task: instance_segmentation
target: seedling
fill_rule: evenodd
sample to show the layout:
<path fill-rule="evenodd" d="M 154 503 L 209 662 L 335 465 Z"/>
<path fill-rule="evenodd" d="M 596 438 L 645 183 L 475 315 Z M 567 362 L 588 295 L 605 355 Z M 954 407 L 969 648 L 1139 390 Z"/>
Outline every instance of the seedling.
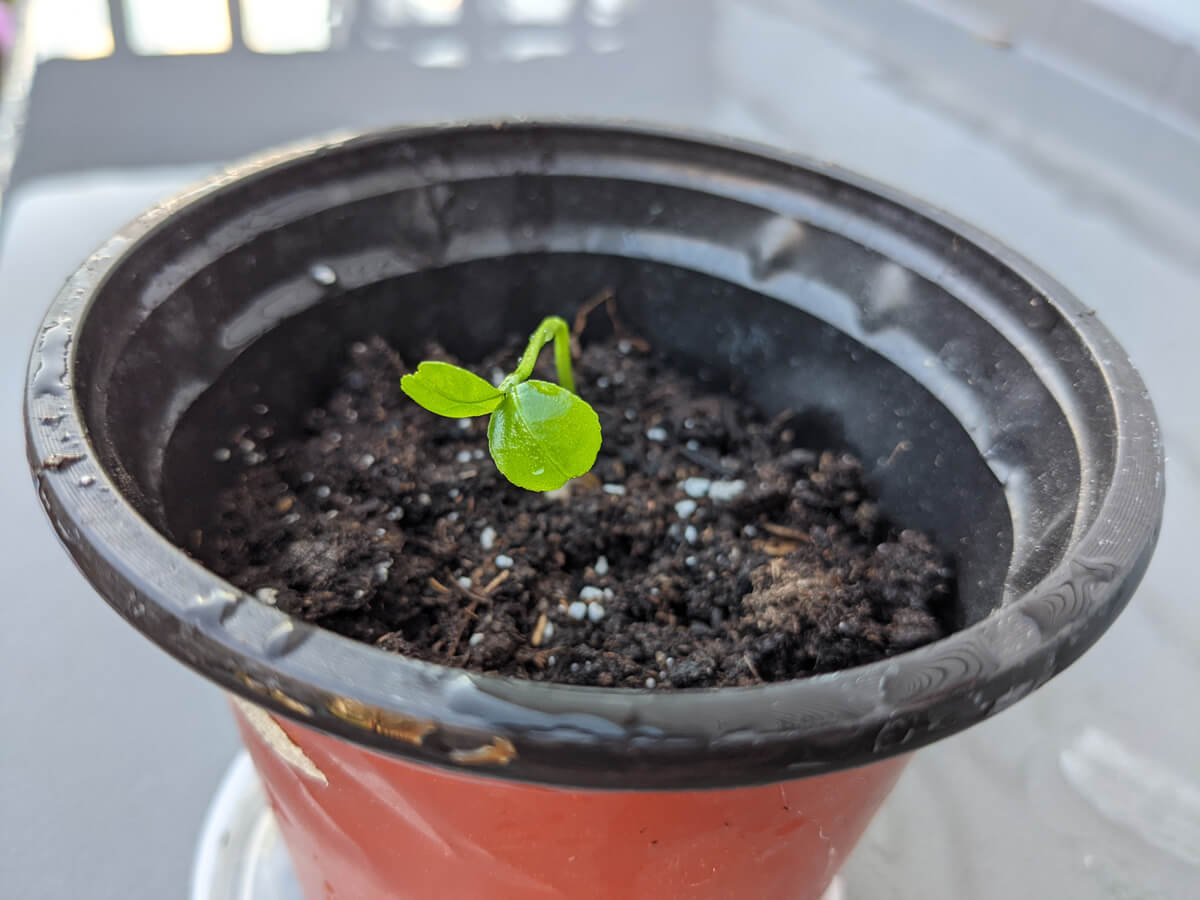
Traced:
<path fill-rule="evenodd" d="M 424 409 L 451 418 L 465 418 L 491 414 L 488 429 L 489 450 L 500 472 L 513 484 L 532 491 L 552 491 L 592 468 L 602 441 L 601 429 L 596 411 L 576 394 L 571 364 L 568 326 L 563 318 L 553 316 L 545 318 L 534 332 L 516 368 L 497 387 L 473 373 L 455 365 L 434 361 L 420 362 L 416 372 L 403 376 L 400 388 Z M 559 384 L 529 379 L 542 348 L 552 340 Z"/>

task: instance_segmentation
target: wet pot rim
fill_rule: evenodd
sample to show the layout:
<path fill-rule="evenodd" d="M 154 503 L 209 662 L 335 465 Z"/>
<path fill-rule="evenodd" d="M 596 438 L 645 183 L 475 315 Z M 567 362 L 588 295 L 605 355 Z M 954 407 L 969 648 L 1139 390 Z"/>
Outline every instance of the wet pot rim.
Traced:
<path fill-rule="evenodd" d="M 600 123 L 515 121 L 405 127 L 305 143 L 257 155 L 157 205 L 110 239 L 70 278 L 45 315 L 30 361 L 25 391 L 26 447 L 42 504 L 71 555 L 95 587 L 123 617 L 167 651 L 223 687 L 276 713 L 358 744 L 427 764 L 516 780 L 583 788 L 688 789 L 768 783 L 848 768 L 913 750 L 997 713 L 1053 677 L 1093 643 L 1121 611 L 1148 564 L 1160 527 L 1164 492 L 1162 451 L 1157 421 L 1140 377 L 1116 341 L 1079 301 L 1045 274 L 996 242 L 930 206 L 830 165 L 743 142 L 670 130 Z M 121 493 L 90 442 L 71 374 L 89 305 L 112 272 L 147 238 L 188 210 L 282 167 L 297 166 L 378 142 L 417 141 L 451 130 L 495 130 L 518 137 L 563 130 L 628 141 L 715 149 L 732 157 L 802 169 L 955 235 L 964 251 L 1015 273 L 1047 296 L 1087 348 L 1109 391 L 1116 427 L 1115 466 L 1087 527 L 1077 534 L 1057 566 L 1035 586 L 977 623 L 938 642 L 881 662 L 797 681 L 752 687 L 662 692 L 553 685 L 471 673 L 407 659 L 303 623 L 246 595 L 193 561 L 143 519 Z M 1063 409 L 1073 430 L 1086 432 L 1090 424 L 1078 409 Z M 68 446 L 63 436 L 82 436 Z"/>

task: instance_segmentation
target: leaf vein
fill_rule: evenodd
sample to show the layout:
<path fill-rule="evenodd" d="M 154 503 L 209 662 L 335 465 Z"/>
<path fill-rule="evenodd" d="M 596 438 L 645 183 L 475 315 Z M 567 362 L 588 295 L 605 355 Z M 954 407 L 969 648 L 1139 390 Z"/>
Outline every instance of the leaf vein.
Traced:
<path fill-rule="evenodd" d="M 565 481 L 568 477 L 566 470 L 556 462 L 552 455 L 547 452 L 543 443 L 529 426 L 519 404 L 514 395 L 513 402 L 513 406 L 514 412 L 522 426 L 529 435 L 531 439 L 537 446 L 546 462 L 551 466 L 556 469 L 557 472 Z"/>

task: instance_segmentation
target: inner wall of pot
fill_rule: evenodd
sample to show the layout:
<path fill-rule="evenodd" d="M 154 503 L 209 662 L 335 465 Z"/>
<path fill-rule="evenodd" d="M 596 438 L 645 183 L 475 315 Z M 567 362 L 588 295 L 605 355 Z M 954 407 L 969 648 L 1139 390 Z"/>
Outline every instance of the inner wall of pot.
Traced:
<path fill-rule="evenodd" d="M 251 344 L 183 414 L 167 447 L 162 492 L 166 530 L 179 543 L 193 529 L 210 528 L 216 514 L 215 496 L 233 477 L 239 462 L 217 462 L 216 452 L 241 425 L 268 425 L 280 436 L 294 432 L 303 412 L 327 399 L 351 342 L 379 335 L 391 343 L 411 367 L 422 358 L 422 346 L 432 337 L 468 362 L 481 358 L 509 336 L 526 335 L 543 315 L 556 312 L 569 318 L 586 299 L 604 287 L 615 290 L 621 321 L 679 367 L 721 390 L 733 386 L 770 416 L 787 408 L 800 414 L 804 446 L 850 451 L 862 459 L 885 512 L 899 523 L 927 530 L 954 557 L 959 576 L 955 625 L 973 624 L 995 607 L 1012 549 L 1011 521 L 1003 489 L 964 429 L 932 394 L 890 362 L 824 322 L 761 294 L 679 267 L 617 257 L 576 254 L 520 254 L 430 269 L 341 292 L 331 270 L 306 274 L 327 295 L 322 301 L 284 320 Z M 254 330 L 254 313 L 228 323 L 224 337 Z M 610 327 L 603 310 L 595 312 L 588 333 L 603 336 Z"/>
<path fill-rule="evenodd" d="M 1102 473 L 1111 469 L 1111 449 L 1096 443 L 1112 413 L 1102 379 L 1079 338 L 1038 290 L 993 257 L 919 214 L 821 173 L 711 145 L 586 128 L 534 128 L 528 134 L 489 129 L 385 135 L 271 169 L 195 203 L 146 236 L 110 275 L 80 324 L 74 377 L 90 439 L 120 490 L 150 523 L 176 541 L 212 520 L 215 495 L 233 471 L 212 456 L 238 426 L 254 421 L 286 433 L 304 410 L 325 400 L 350 342 L 379 333 L 412 364 L 431 337 L 470 362 L 551 312 L 568 315 L 602 288 L 613 288 L 624 321 L 680 366 L 718 385 L 736 383 L 769 414 L 788 407 L 803 416 L 812 446 L 847 449 L 862 459 L 887 516 L 928 532 L 953 556 L 959 572 L 957 625 L 971 625 L 1048 574 L 1088 516 L 1105 476 L 1082 483 L 1080 458 Z M 1096 429 L 1080 431 L 1067 422 L 1085 409 Z"/>

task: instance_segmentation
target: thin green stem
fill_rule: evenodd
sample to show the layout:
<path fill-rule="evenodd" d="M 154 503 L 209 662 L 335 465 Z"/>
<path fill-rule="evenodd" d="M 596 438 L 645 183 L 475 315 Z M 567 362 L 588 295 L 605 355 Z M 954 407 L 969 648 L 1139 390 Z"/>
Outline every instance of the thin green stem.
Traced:
<path fill-rule="evenodd" d="M 531 337 L 516 369 L 504 379 L 498 389 L 502 393 L 506 393 L 517 385 L 527 380 L 532 373 L 538 357 L 544 346 L 553 339 L 555 360 L 559 382 L 568 391 L 575 394 L 575 390 L 570 353 L 570 341 L 569 328 L 565 320 L 557 316 L 549 316 L 542 321 Z"/>

